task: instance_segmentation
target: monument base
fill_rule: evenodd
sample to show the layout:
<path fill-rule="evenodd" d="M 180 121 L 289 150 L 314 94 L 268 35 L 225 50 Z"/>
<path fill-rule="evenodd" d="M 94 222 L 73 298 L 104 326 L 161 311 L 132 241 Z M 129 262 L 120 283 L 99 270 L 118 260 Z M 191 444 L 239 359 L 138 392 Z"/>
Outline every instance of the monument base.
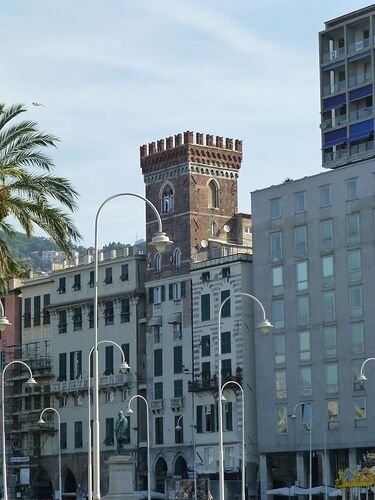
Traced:
<path fill-rule="evenodd" d="M 135 488 L 135 460 L 127 455 L 114 455 L 109 458 L 107 462 L 109 469 L 109 488 L 108 493 L 104 498 L 107 500 L 139 500 L 138 497 L 134 494 Z"/>

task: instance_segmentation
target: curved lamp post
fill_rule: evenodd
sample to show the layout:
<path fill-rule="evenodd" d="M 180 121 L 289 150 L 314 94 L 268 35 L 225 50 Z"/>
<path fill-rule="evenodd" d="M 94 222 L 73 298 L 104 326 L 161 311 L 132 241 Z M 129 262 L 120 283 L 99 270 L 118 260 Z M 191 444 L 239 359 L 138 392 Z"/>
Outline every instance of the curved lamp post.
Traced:
<path fill-rule="evenodd" d="M 364 373 L 364 368 L 366 364 L 370 361 L 375 361 L 375 358 L 373 357 L 369 357 L 371 358 L 367 358 L 362 364 L 360 370 L 360 374 L 358 378 L 358 380 L 363 381 L 367 381 L 367 378 Z"/>
<path fill-rule="evenodd" d="M 226 401 L 225 396 L 224 398 L 223 392 L 226 387 L 230 385 L 234 385 L 240 389 L 242 398 L 242 497 L 241 495 L 242 500 L 245 500 L 245 406 L 244 391 L 242 386 L 237 382 L 232 380 L 225 382 L 221 388 L 220 395 L 220 404 Z"/>
<path fill-rule="evenodd" d="M 46 408 L 41 412 L 40 417 L 38 423 L 41 425 L 46 423 L 43 419 L 43 414 L 48 411 L 51 411 L 56 413 L 58 421 L 58 439 L 59 443 L 58 454 L 58 471 L 59 481 L 59 496 L 60 500 L 62 500 L 62 479 L 61 458 L 61 420 L 59 412 L 55 408 L 50 407 Z"/>
<path fill-rule="evenodd" d="M 218 409 L 219 425 L 219 435 L 220 439 L 219 446 L 219 487 L 220 491 L 219 498 L 221 500 L 225 500 L 224 491 L 224 458 L 222 414 L 222 402 L 219 401 Z M 228 296 L 220 305 L 218 316 L 218 381 L 219 393 L 222 386 L 221 359 L 222 354 L 221 351 L 221 324 L 222 310 L 226 303 L 230 300 L 231 296 Z M 238 296 L 238 295 L 247 297 L 255 301 L 260 306 L 263 316 L 263 320 L 256 326 L 262 333 L 266 334 L 272 329 L 272 325 L 266 317 L 263 305 L 258 298 L 248 293 L 240 292 L 234 296 Z"/>
<path fill-rule="evenodd" d="M 8 326 L 11 326 L 11 324 L 5 315 L 4 307 L 1 300 L 0 301 L 0 332 L 4 331 Z"/>
<path fill-rule="evenodd" d="M 142 200 L 151 207 L 156 216 L 158 225 L 158 230 L 154 235 L 149 245 L 154 246 L 160 253 L 173 243 L 162 230 L 162 223 L 160 215 L 155 206 L 146 198 L 138 194 L 127 192 L 112 195 L 105 200 L 98 208 L 95 219 L 95 239 L 94 262 L 94 355 L 94 379 L 93 383 L 94 405 L 93 440 L 93 480 L 94 500 L 101 500 L 100 483 L 100 441 L 99 418 L 99 382 L 98 359 L 98 228 L 99 216 L 104 206 L 110 201 L 116 198 L 124 196 L 129 196 L 138 198 Z"/>
<path fill-rule="evenodd" d="M 1 379 L 1 398 L 2 420 L 2 449 L 3 471 L 3 500 L 8 500 L 7 481 L 6 453 L 5 437 L 5 396 L 4 379 L 6 370 L 12 365 L 16 364 L 20 364 L 26 367 L 29 372 L 30 376 L 26 383 L 29 387 L 30 386 L 38 385 L 33 376 L 30 366 L 24 362 L 20 360 L 14 360 L 7 364 L 4 368 L 2 372 Z"/>
<path fill-rule="evenodd" d="M 91 356 L 96 346 L 93 346 L 89 352 L 88 361 L 89 372 L 88 381 L 88 500 L 92 500 L 92 464 L 91 455 L 92 451 L 91 434 L 91 388 L 90 379 L 91 381 L 90 372 L 90 364 Z M 105 343 L 114 345 L 120 350 L 122 358 L 119 368 L 120 373 L 126 373 L 131 369 L 125 358 L 125 355 L 120 345 L 113 341 L 109 340 L 103 340 L 98 342 L 98 346 Z"/>
<path fill-rule="evenodd" d="M 297 417 L 296 413 L 296 409 L 300 406 L 302 407 L 304 406 L 309 407 L 309 500 L 312 500 L 312 423 L 313 413 L 312 404 L 310 403 L 306 403 L 302 401 L 299 401 L 295 406 L 293 412 L 290 416 L 294 421 Z"/>
<path fill-rule="evenodd" d="M 128 404 L 127 414 L 132 414 L 133 410 L 131 408 L 131 404 L 134 399 L 138 398 L 145 402 L 146 408 L 146 415 L 147 421 L 146 425 L 147 433 L 147 470 L 148 492 L 148 500 L 151 500 L 151 473 L 150 450 L 150 435 L 149 412 L 149 406 L 148 402 L 144 396 L 137 394 L 132 396 Z"/>

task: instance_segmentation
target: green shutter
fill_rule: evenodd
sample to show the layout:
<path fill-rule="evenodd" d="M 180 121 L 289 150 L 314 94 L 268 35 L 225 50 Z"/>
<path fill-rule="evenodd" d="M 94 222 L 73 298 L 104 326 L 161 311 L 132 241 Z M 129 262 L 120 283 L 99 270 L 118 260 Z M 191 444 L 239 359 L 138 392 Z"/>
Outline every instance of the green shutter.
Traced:
<path fill-rule="evenodd" d="M 186 293 L 186 291 L 185 282 L 183 282 L 185 281 L 181 282 L 181 297 L 184 298 Z"/>
<path fill-rule="evenodd" d="M 231 299 L 228 299 L 222 308 L 221 315 L 221 317 L 230 317 L 231 315 L 231 303 L 230 305 Z M 223 303 L 226 298 L 230 296 L 230 290 L 225 290 L 221 292 L 221 304 Z"/>
<path fill-rule="evenodd" d="M 203 406 L 199 405 L 196 408 L 196 427 L 197 433 L 202 433 L 203 414 Z"/>
<path fill-rule="evenodd" d="M 125 357 L 125 361 L 129 364 L 130 364 L 130 347 L 129 343 L 123 343 L 125 344 L 121 344 L 121 347 Z"/>
<path fill-rule="evenodd" d="M 74 358 L 75 352 L 70 352 L 70 380 L 73 380 L 75 378 L 74 375 Z"/>
<path fill-rule="evenodd" d="M 154 291 L 153 287 L 150 287 L 149 290 L 149 303 L 152 304 L 154 303 Z"/>
<path fill-rule="evenodd" d="M 165 285 L 162 285 L 161 288 L 161 302 L 164 302 L 165 300 Z"/>
<path fill-rule="evenodd" d="M 204 294 L 202 295 L 201 296 L 201 319 L 202 321 L 206 321 L 210 320 L 210 294 Z"/>
<path fill-rule="evenodd" d="M 174 372 L 175 374 L 180 373 L 182 373 L 182 346 L 175 346 L 174 349 Z"/>
<path fill-rule="evenodd" d="M 226 423 L 226 430 L 228 431 L 232 431 L 233 429 L 233 421 L 232 406 L 232 402 L 227 402 Z"/>
<path fill-rule="evenodd" d="M 212 404 L 209 406 L 211 407 L 210 418 L 210 426 L 211 432 L 216 432 L 216 427 L 215 425 L 216 421 L 216 417 L 215 406 L 216 405 Z"/>
<path fill-rule="evenodd" d="M 105 351 L 105 368 L 104 375 L 113 375 L 114 371 L 113 351 L 113 346 L 106 346 Z"/>
<path fill-rule="evenodd" d="M 169 300 L 173 300 L 173 284 L 169 284 Z"/>
<path fill-rule="evenodd" d="M 162 349 L 157 349 L 155 350 L 154 351 L 154 376 L 162 376 L 163 372 L 162 353 Z"/>

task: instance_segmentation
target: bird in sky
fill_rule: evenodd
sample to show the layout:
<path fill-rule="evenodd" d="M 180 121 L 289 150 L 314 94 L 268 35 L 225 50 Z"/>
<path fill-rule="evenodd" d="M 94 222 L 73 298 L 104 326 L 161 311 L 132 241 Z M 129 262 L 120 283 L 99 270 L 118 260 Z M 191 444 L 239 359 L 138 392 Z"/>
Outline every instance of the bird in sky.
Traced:
<path fill-rule="evenodd" d="M 32 102 L 32 105 L 35 106 L 43 106 L 44 108 L 44 104 L 36 102 Z"/>

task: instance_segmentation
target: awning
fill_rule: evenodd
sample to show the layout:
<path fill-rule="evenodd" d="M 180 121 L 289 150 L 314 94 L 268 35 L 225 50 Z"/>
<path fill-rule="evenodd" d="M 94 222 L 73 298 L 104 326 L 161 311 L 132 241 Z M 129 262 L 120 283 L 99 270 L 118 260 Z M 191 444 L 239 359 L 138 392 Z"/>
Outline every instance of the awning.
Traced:
<path fill-rule="evenodd" d="M 349 101 L 354 101 L 373 94 L 373 88 L 372 84 L 365 86 L 354 90 L 349 92 Z"/>
<path fill-rule="evenodd" d="M 162 317 L 160 316 L 155 316 L 150 319 L 148 323 L 148 326 L 161 326 L 162 324 Z"/>
<path fill-rule="evenodd" d="M 345 93 L 343 94 L 337 95 L 323 100 L 323 111 L 327 111 L 344 105 L 346 104 L 346 95 Z"/>
<path fill-rule="evenodd" d="M 342 144 L 346 142 L 347 135 L 347 131 L 346 127 L 339 129 L 328 132 L 324 134 L 324 148 L 328 148 L 337 145 Z"/>
<path fill-rule="evenodd" d="M 373 119 L 371 119 L 350 126 L 350 132 L 348 142 L 354 142 L 366 139 L 373 133 L 374 127 Z"/>
<path fill-rule="evenodd" d="M 352 62 L 367 58 L 368 57 L 372 54 L 371 53 L 370 51 L 367 51 L 350 57 L 348 60 L 349 63 Z"/>
<path fill-rule="evenodd" d="M 182 323 L 182 314 L 181 312 L 177 312 L 172 315 L 171 316 L 168 321 L 169 324 L 178 323 Z"/>

